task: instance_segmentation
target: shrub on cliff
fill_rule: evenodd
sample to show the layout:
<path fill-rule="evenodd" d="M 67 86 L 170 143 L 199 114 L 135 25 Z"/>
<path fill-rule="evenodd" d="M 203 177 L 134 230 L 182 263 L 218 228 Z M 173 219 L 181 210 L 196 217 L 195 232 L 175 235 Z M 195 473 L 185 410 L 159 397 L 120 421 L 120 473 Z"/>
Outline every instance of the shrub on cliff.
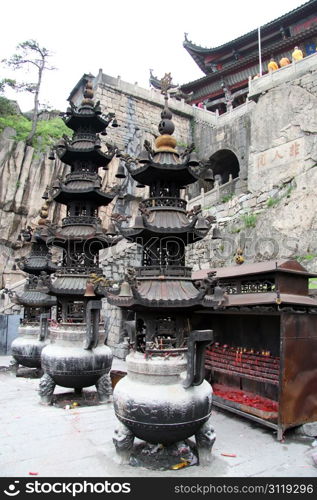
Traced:
<path fill-rule="evenodd" d="M 38 151 L 45 151 L 65 134 L 70 136 L 71 130 L 67 128 L 62 119 L 58 117 L 49 120 L 42 120 L 37 123 L 36 131 L 32 141 L 32 146 Z M 6 116 L 0 116 L 0 134 L 7 127 L 11 127 L 17 131 L 14 140 L 19 141 L 26 141 L 32 128 L 32 122 L 22 115 L 8 115 Z"/>
<path fill-rule="evenodd" d="M 17 106 L 12 102 L 13 101 L 8 99 L 3 96 L 0 96 L 0 117 L 10 115 L 14 115 L 18 113 L 17 108 Z"/>

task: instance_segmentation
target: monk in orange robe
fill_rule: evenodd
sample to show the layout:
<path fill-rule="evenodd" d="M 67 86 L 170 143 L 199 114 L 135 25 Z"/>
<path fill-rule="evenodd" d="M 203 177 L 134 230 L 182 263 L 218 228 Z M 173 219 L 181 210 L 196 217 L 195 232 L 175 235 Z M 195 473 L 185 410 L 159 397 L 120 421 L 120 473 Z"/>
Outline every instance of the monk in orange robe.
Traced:
<path fill-rule="evenodd" d="M 293 54 L 292 52 L 292 57 L 293 61 L 297 61 L 303 59 L 303 52 L 297 47 L 299 46 L 295 46 L 294 49 Z"/>
<path fill-rule="evenodd" d="M 290 62 L 289 58 L 285 57 L 282 57 L 279 62 L 280 67 L 282 67 L 286 66 L 290 64 Z"/>
<path fill-rule="evenodd" d="M 271 72 L 275 71 L 275 70 L 279 69 L 279 67 L 275 60 L 272 57 L 270 61 L 268 64 L 268 71 Z"/>

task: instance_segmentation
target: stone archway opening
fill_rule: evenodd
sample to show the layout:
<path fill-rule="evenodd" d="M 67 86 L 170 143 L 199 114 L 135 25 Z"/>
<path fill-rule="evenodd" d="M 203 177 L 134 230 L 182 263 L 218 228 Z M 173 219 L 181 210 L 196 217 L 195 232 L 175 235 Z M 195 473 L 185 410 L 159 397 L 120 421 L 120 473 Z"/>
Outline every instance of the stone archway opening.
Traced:
<path fill-rule="evenodd" d="M 222 149 L 213 154 L 210 158 L 210 165 L 213 172 L 215 181 L 218 180 L 219 184 L 223 184 L 227 183 L 230 179 L 234 179 L 239 177 L 240 167 L 238 159 L 236 155 L 230 150 L 226 149 Z"/>

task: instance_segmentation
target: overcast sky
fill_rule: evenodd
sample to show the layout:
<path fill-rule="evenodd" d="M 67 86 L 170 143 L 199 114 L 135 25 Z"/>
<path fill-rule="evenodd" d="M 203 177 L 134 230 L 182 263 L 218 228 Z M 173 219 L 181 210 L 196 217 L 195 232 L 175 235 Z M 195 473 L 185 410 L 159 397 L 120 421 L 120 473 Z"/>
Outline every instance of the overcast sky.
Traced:
<path fill-rule="evenodd" d="M 11 56 L 15 51 L 16 44 L 29 39 L 35 39 L 54 54 L 49 60 L 58 70 L 45 72 L 40 99 L 55 108 L 65 110 L 69 93 L 83 74 L 90 72 L 96 76 L 100 67 L 104 73 L 115 77 L 120 75 L 123 80 L 148 88 L 149 71 L 151 67 L 155 75 L 160 78 L 167 72 L 172 73 L 174 83 L 182 84 L 204 76 L 201 71 L 183 47 L 184 32 L 188 32 L 188 38 L 196 44 L 208 47 L 215 47 L 238 37 L 271 21 L 306 2 L 299 0 L 268 0 L 259 2 L 254 0 L 163 0 L 159 1 L 141 0 L 94 0 L 90 2 L 81 0 L 9 0 L 2 4 L 2 20 L 0 34 L 0 61 Z M 6 92 L 7 97 L 17 99 L 23 112 L 31 109 L 33 98 L 29 95 Z M 21 70 L 13 73 L 1 65 L 1 77 L 13 77 L 19 80 L 33 80 L 33 74 Z"/>

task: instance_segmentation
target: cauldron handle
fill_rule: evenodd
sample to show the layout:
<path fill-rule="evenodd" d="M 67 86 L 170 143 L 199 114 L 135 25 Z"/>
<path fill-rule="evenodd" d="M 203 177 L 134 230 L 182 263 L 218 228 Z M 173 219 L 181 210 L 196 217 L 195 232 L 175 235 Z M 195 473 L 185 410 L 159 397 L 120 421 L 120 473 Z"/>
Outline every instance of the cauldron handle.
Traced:
<path fill-rule="evenodd" d="M 188 351 L 187 370 L 187 374 L 186 378 L 183 383 L 183 385 L 186 389 L 192 386 L 198 386 L 203 382 L 205 373 L 205 368 L 204 364 L 205 358 L 205 348 L 212 343 L 214 338 L 212 330 L 195 330 L 190 333 L 188 340 Z"/>
<path fill-rule="evenodd" d="M 48 331 L 48 322 L 49 314 L 47 313 L 43 313 L 43 311 L 40 315 L 40 326 L 39 339 L 40 341 L 44 341 L 47 337 Z"/>
<path fill-rule="evenodd" d="M 99 312 L 101 308 L 101 300 L 88 300 L 86 307 L 86 337 L 84 343 L 84 349 L 89 350 L 97 346 L 98 342 L 99 326 L 99 320 L 100 314 Z"/>

